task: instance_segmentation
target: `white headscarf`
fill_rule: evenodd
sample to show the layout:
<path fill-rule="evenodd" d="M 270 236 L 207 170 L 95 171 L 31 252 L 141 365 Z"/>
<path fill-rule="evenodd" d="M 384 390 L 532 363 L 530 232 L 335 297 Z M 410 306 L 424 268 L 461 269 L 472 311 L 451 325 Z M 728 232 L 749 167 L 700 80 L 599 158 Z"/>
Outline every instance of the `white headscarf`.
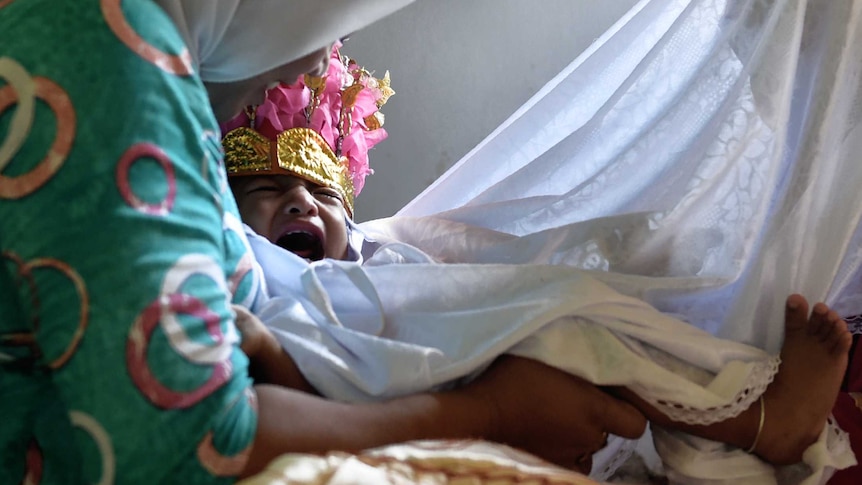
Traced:
<path fill-rule="evenodd" d="M 232 82 L 252 77 L 307 55 L 404 7 L 413 0 L 218 0 L 156 0 L 173 20 L 186 43 L 201 77 L 206 82 Z"/>

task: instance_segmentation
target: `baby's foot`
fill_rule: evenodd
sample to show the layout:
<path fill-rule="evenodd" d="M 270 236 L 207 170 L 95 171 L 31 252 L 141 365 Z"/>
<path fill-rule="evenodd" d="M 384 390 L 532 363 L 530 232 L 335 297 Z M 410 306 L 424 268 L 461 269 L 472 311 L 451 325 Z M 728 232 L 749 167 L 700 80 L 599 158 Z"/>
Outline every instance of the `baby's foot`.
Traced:
<path fill-rule="evenodd" d="M 807 302 L 801 295 L 791 295 L 787 301 L 785 321 L 785 338 L 781 353 L 782 362 L 774 381 L 770 384 L 765 393 L 765 420 L 760 438 L 754 452 L 766 460 L 777 465 L 789 464 L 801 461 L 802 454 L 819 436 L 833 407 L 846 369 L 852 338 L 844 321 L 823 303 L 816 303 L 809 319 Z"/>

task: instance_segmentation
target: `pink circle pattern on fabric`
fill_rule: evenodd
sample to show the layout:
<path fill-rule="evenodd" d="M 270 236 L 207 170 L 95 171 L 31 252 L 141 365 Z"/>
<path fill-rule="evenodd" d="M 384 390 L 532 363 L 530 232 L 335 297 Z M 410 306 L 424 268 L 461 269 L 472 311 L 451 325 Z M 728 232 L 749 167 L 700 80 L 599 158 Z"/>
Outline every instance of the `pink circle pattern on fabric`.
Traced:
<path fill-rule="evenodd" d="M 10 251 L 5 251 L 0 255 L 3 258 L 8 259 L 14 262 L 18 268 L 18 274 L 27 284 L 30 290 L 31 306 L 34 311 L 31 314 L 33 328 L 38 330 L 40 322 L 40 298 L 39 300 L 35 279 L 30 271 L 25 270 L 26 262 L 16 254 Z"/>
<path fill-rule="evenodd" d="M 139 316 L 133 324 L 128 335 L 126 350 L 127 369 L 135 385 L 153 404 L 166 409 L 182 409 L 190 407 L 199 402 L 227 382 L 231 375 L 232 367 L 229 360 L 224 360 L 215 364 L 210 378 L 198 388 L 188 392 L 180 392 L 169 389 L 158 381 L 150 370 L 147 360 L 147 349 L 154 330 L 158 326 L 165 310 L 176 313 L 189 315 L 202 319 L 211 337 L 219 344 L 225 339 L 220 328 L 220 316 L 208 308 L 201 300 L 189 295 L 175 293 L 160 297 L 151 303 Z"/>
<path fill-rule="evenodd" d="M 204 130 L 201 138 L 205 146 L 208 144 L 213 144 L 218 147 L 222 153 L 216 158 L 215 162 L 217 169 L 213 175 L 217 180 L 212 181 L 218 186 L 219 194 L 222 195 L 226 192 L 228 185 L 227 174 L 223 156 L 223 148 L 221 145 L 220 137 L 212 130 Z M 205 180 L 209 180 L 209 165 L 212 158 L 207 150 L 203 158 L 201 170 L 202 176 Z"/>
<path fill-rule="evenodd" d="M 176 181 L 173 164 L 161 148 L 151 143 L 138 143 L 131 146 L 122 156 L 117 166 L 116 182 L 122 197 L 133 208 L 145 214 L 157 216 L 164 216 L 170 213 L 176 198 Z M 133 163 L 143 157 L 149 157 L 155 159 L 161 166 L 167 178 L 168 191 L 163 201 L 157 204 L 146 203 L 138 198 L 132 190 L 129 178 L 129 171 Z"/>
<path fill-rule="evenodd" d="M 59 260 L 48 258 L 35 259 L 31 261 L 25 261 L 12 252 L 7 251 L 2 253 L 2 257 L 12 261 L 18 266 L 18 274 L 27 281 L 35 301 L 39 301 L 37 297 L 38 291 L 32 274 L 33 270 L 44 268 L 53 269 L 65 276 L 73 283 L 80 300 L 80 308 L 78 325 L 68 345 L 62 354 L 49 362 L 48 367 L 55 370 L 65 365 L 72 357 L 76 351 L 86 331 L 89 321 L 89 296 L 83 278 L 69 265 Z M 34 316 L 34 333 L 38 328 L 38 316 Z"/>
<path fill-rule="evenodd" d="M 142 58 L 168 73 L 180 76 L 187 76 L 193 74 L 192 59 L 187 47 L 178 55 L 168 54 L 158 49 L 147 42 L 130 26 L 123 13 L 121 5 L 122 0 L 100 0 L 103 15 L 109 27 L 121 42 Z"/>
<path fill-rule="evenodd" d="M 28 446 L 26 453 L 26 457 L 25 461 L 26 465 L 25 475 L 21 485 L 37 485 L 41 483 L 44 465 L 44 459 L 42 451 L 34 438 Z"/>
<path fill-rule="evenodd" d="M 201 174 L 203 179 L 211 182 L 218 189 L 212 191 L 213 198 L 217 206 L 220 210 L 224 210 L 223 198 L 227 190 L 228 186 L 227 174 L 223 156 L 223 151 L 220 138 L 213 130 L 204 130 L 202 134 L 201 139 L 205 147 L 211 144 L 218 147 L 220 151 L 219 156 L 213 157 L 208 149 L 205 151 L 201 164 Z M 209 167 L 213 159 L 216 166 L 215 170 L 211 171 Z M 211 179 L 212 176 L 215 180 Z"/>
<path fill-rule="evenodd" d="M 35 115 L 36 83 L 34 79 L 21 64 L 10 58 L 4 56 L 0 61 L 0 77 L 4 80 L 6 85 L 5 89 L 12 89 L 16 108 L 15 112 L 11 118 L 9 127 L 6 131 L 5 136 L 0 146 L 0 174 L 2 172 L 25 142 L 32 128 Z"/>
<path fill-rule="evenodd" d="M 224 212 L 223 226 L 226 233 L 234 233 L 238 239 L 242 242 L 244 249 L 243 253 L 229 277 L 227 281 L 229 292 L 233 295 L 237 303 L 246 306 L 251 306 L 256 292 L 257 284 L 253 283 L 252 289 L 249 294 L 237 301 L 239 287 L 242 281 L 254 268 L 254 261 L 253 252 L 247 239 L 244 232 L 243 224 L 239 218 L 229 212 Z"/>
<path fill-rule="evenodd" d="M 75 111 L 67 94 L 61 87 L 49 79 L 37 76 L 33 78 L 36 85 L 36 96 L 44 101 L 53 111 L 57 120 L 57 132 L 54 140 L 45 158 L 32 170 L 22 175 L 11 177 L 0 174 L 0 198 L 13 199 L 21 198 L 32 193 L 38 189 L 54 176 L 64 163 L 70 151 L 75 137 L 76 125 Z M 17 94 L 11 85 L 5 85 L 0 90 L 0 113 L 2 113 L 18 100 Z"/>
<path fill-rule="evenodd" d="M 102 463 L 102 474 L 96 485 L 110 485 L 114 483 L 116 471 L 116 460 L 110 436 L 102 426 L 96 419 L 89 415 L 80 411 L 73 411 L 69 412 L 72 425 L 80 429 L 87 434 L 97 447 Z"/>
<path fill-rule="evenodd" d="M 190 337 L 185 327 L 170 308 L 163 307 L 160 323 L 163 332 L 173 349 L 184 358 L 190 362 L 207 366 L 211 366 L 229 359 L 234 351 L 234 345 L 239 343 L 240 338 L 234 325 L 227 325 L 221 339 L 213 343 L 197 342 Z M 160 293 L 163 299 L 170 295 L 187 293 L 181 289 L 190 277 L 202 276 L 208 279 L 217 286 L 219 291 L 225 294 L 224 305 L 230 305 L 225 277 L 225 270 L 218 261 L 206 255 L 194 253 L 187 253 L 176 259 L 172 267 L 165 273 Z"/>
<path fill-rule="evenodd" d="M 228 278 L 228 289 L 231 294 L 236 294 L 239 286 L 243 279 L 253 268 L 253 259 L 250 253 L 245 253 L 237 264 L 234 273 Z"/>
<path fill-rule="evenodd" d="M 205 436 L 198 446 L 197 451 L 198 460 L 205 469 L 214 476 L 227 477 L 239 475 L 243 470 L 252 450 L 253 441 L 243 450 L 231 456 L 227 456 L 220 453 L 213 445 L 213 439 L 214 433 L 210 430 Z M 256 414 L 257 411 L 257 402 L 256 395 L 253 390 L 246 388 L 245 393 L 248 404 Z"/>

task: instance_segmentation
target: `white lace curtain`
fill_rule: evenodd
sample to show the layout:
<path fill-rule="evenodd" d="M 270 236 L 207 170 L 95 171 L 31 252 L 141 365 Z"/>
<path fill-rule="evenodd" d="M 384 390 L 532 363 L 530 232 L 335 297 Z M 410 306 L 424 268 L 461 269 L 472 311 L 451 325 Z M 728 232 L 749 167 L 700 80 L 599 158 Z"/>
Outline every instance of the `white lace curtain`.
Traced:
<path fill-rule="evenodd" d="M 862 314 L 862 122 L 862 0 L 643 0 L 493 133 L 396 216 L 431 216 L 526 238 L 557 233 L 557 262 L 594 270 L 619 290 L 642 298 L 717 335 L 776 351 L 781 343 L 784 298 L 793 291 L 829 303 L 845 316 Z"/>

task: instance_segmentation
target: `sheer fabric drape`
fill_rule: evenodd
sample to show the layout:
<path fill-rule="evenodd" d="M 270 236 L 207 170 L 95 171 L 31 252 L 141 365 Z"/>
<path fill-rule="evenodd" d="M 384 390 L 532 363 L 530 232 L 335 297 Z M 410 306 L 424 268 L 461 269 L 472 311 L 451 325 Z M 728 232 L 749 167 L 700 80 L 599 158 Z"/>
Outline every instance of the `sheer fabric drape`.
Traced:
<path fill-rule="evenodd" d="M 786 295 L 798 291 L 811 300 L 824 300 L 846 316 L 862 314 L 862 229 L 862 160 L 862 1 L 849 0 L 644 0 L 441 178 L 389 220 L 370 222 L 372 230 L 426 220 L 454 222 L 552 244 L 553 261 L 595 271 L 616 289 L 641 298 L 716 335 L 777 352 L 782 339 L 783 305 Z M 418 233 L 410 242 L 434 254 L 434 242 L 422 244 Z M 472 254 L 467 241 L 460 259 L 469 262 Z M 401 236 L 411 240 L 409 230 L 401 228 Z"/>
<path fill-rule="evenodd" d="M 360 225 L 371 238 L 409 243 L 447 263 L 554 263 L 584 268 L 620 292 L 638 297 L 715 335 L 777 353 L 783 338 L 783 307 L 786 296 L 797 291 L 812 301 L 825 301 L 846 317 L 862 314 L 862 91 L 862 0 L 643 0 L 449 171 L 394 216 Z M 680 483 L 818 483 L 828 475 L 809 475 L 797 468 L 774 470 L 741 451 L 731 454 L 719 444 L 657 429 L 655 443 L 670 477 Z M 617 457 L 597 458 L 611 469 Z M 825 448 L 817 444 L 809 453 L 825 456 Z M 861 334 L 859 318 L 850 327 Z"/>

